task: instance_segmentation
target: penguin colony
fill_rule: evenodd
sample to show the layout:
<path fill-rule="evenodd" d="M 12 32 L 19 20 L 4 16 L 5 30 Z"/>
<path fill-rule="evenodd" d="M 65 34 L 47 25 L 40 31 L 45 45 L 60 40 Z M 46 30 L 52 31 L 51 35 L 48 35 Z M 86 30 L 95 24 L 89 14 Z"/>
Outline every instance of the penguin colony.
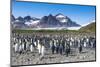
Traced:
<path fill-rule="evenodd" d="M 56 35 L 50 34 L 44 35 L 28 34 L 23 34 L 13 33 L 13 35 L 11 37 L 11 51 L 17 55 L 17 54 L 22 55 L 20 54 L 25 54 L 29 52 L 31 53 L 35 53 L 36 50 L 38 54 L 40 59 L 43 59 L 45 55 L 45 53 L 49 50 L 51 51 L 52 55 L 56 54 L 59 55 L 63 55 L 61 56 L 66 55 L 64 56 L 68 57 L 72 50 L 72 48 L 78 49 L 78 52 L 81 53 L 82 53 L 83 50 L 84 52 L 83 48 L 88 48 L 86 49 L 90 48 L 93 49 L 91 48 L 96 48 L 96 40 L 95 36 L 85 36 L 87 35 L 83 36 L 78 36 L 62 35 Z"/>
<path fill-rule="evenodd" d="M 96 40 L 94 36 L 92 37 L 85 36 L 83 37 L 73 37 L 63 36 L 65 35 L 61 36 L 55 35 L 56 36 L 50 35 L 30 35 L 32 36 L 28 35 L 30 36 L 26 35 L 28 36 L 24 35 L 26 36 L 18 34 L 14 34 L 12 38 L 13 45 L 12 43 L 12 45 L 15 53 L 21 53 L 19 54 L 24 53 L 28 51 L 33 52 L 34 52 L 35 48 L 36 50 L 37 48 L 39 55 L 44 55 L 45 53 L 45 49 L 51 49 L 53 55 L 55 53 L 63 55 L 61 54 L 64 53 L 68 56 L 69 52 L 70 54 L 71 48 L 72 47 L 79 48 L 79 52 L 81 52 L 83 47 L 86 48 L 95 48 L 96 44 Z"/>

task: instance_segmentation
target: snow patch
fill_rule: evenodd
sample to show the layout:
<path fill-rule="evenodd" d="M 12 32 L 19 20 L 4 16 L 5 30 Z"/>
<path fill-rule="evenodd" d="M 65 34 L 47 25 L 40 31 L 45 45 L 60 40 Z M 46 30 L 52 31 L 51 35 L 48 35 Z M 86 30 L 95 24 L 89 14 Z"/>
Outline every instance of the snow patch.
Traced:
<path fill-rule="evenodd" d="M 64 23 L 68 21 L 68 19 L 64 19 L 60 20 L 60 22 Z"/>
<path fill-rule="evenodd" d="M 56 18 L 65 18 L 65 16 L 63 15 L 60 15 L 56 16 Z"/>
<path fill-rule="evenodd" d="M 38 24 L 40 20 L 35 20 L 37 21 L 30 20 L 30 22 L 25 22 L 25 24 L 29 26 L 30 25 Z"/>
<path fill-rule="evenodd" d="M 95 22 L 95 20 L 92 20 L 92 21 L 85 24 L 81 25 L 83 27 Z"/>
<path fill-rule="evenodd" d="M 78 30 L 82 27 L 69 27 L 66 29 L 71 30 Z"/>

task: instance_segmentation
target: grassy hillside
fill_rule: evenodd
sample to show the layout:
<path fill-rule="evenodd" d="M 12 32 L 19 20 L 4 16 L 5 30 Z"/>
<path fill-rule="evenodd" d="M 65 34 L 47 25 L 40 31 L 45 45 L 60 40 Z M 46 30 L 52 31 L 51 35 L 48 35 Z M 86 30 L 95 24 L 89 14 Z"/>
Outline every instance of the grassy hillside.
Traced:
<path fill-rule="evenodd" d="M 95 32 L 96 30 L 96 23 L 94 22 L 84 27 L 80 28 L 79 32 L 80 31 L 84 31 L 89 32 Z"/>

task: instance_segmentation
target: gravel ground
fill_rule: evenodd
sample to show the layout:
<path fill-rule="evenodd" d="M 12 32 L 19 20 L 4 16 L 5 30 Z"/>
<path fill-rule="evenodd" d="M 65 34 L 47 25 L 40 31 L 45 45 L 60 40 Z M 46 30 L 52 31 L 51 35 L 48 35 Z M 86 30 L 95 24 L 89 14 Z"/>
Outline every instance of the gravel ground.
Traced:
<path fill-rule="evenodd" d="M 77 48 L 75 48 L 77 49 L 73 48 L 72 47 L 71 52 L 67 58 L 66 56 L 63 52 L 63 55 L 57 54 L 52 54 L 50 49 L 46 50 L 46 52 L 43 58 L 40 57 L 37 50 L 33 50 L 35 51 L 33 53 L 29 52 L 21 54 L 15 53 L 14 53 L 12 49 L 11 51 L 11 65 L 25 65 L 36 64 L 40 64 L 55 63 L 59 63 L 70 62 L 85 61 L 92 61 L 90 60 L 94 61 L 93 60 L 95 61 L 96 60 L 95 55 L 95 49 L 85 48 L 83 49 L 82 53 L 79 53 Z"/>

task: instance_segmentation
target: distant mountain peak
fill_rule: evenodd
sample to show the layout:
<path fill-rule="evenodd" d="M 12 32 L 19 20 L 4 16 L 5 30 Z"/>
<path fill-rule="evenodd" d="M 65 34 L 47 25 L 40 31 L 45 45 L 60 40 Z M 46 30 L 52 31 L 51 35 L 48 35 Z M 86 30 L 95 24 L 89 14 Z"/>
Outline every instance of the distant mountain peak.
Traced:
<path fill-rule="evenodd" d="M 58 13 L 56 16 L 55 14 L 56 18 L 65 18 L 65 17 L 62 13 Z"/>
<path fill-rule="evenodd" d="M 19 22 L 24 22 L 24 18 L 20 16 L 19 17 L 15 19 Z"/>
<path fill-rule="evenodd" d="M 65 15 L 61 13 L 57 13 L 59 14 L 55 14 L 58 15 Z"/>
<path fill-rule="evenodd" d="M 53 15 L 51 14 L 49 14 L 48 17 L 53 17 Z"/>
<path fill-rule="evenodd" d="M 31 16 L 25 16 L 24 18 L 25 22 L 27 22 L 33 19 L 32 18 Z"/>
<path fill-rule="evenodd" d="M 67 23 L 68 22 L 68 18 L 62 14 L 61 13 L 57 13 L 59 14 L 55 15 L 56 19 L 63 23 Z"/>
<path fill-rule="evenodd" d="M 14 15 L 11 15 L 11 20 L 12 22 L 16 20 L 15 19 Z"/>

